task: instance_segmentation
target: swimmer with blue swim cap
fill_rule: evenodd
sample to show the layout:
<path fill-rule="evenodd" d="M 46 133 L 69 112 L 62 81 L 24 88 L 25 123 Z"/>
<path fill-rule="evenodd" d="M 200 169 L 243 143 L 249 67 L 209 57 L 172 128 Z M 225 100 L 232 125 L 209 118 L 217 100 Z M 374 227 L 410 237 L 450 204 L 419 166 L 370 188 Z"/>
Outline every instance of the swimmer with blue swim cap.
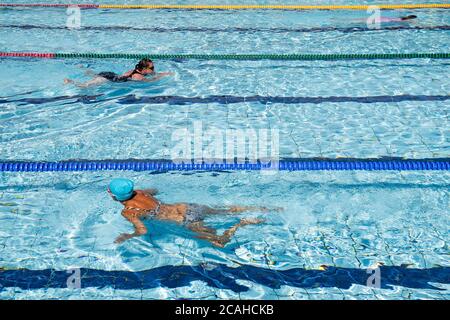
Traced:
<path fill-rule="evenodd" d="M 142 220 L 146 218 L 154 218 L 163 221 L 170 221 L 178 223 L 186 227 L 197 234 L 197 238 L 204 239 L 219 247 L 224 247 L 230 240 L 239 227 L 247 225 L 263 223 L 264 219 L 242 219 L 236 224 L 227 230 L 221 235 L 217 235 L 217 230 L 204 225 L 204 220 L 207 216 L 219 214 L 235 214 L 247 211 L 260 211 L 265 212 L 283 210 L 280 208 L 269 209 L 264 207 L 240 206 L 230 206 L 227 208 L 214 208 L 204 205 L 192 203 L 183 203 L 165 204 L 154 197 L 158 192 L 156 189 L 135 190 L 133 181 L 123 178 L 116 178 L 110 181 L 108 192 L 114 200 L 120 202 L 124 207 L 121 214 L 134 225 L 134 232 L 121 234 L 115 241 L 115 243 L 120 243 L 131 238 L 145 235 L 148 231 Z"/>
<path fill-rule="evenodd" d="M 109 185 L 109 191 L 116 200 L 117 201 L 124 201 L 128 200 L 133 196 L 134 190 L 134 184 L 131 180 L 127 179 L 120 178 L 116 178 L 111 181 Z"/>

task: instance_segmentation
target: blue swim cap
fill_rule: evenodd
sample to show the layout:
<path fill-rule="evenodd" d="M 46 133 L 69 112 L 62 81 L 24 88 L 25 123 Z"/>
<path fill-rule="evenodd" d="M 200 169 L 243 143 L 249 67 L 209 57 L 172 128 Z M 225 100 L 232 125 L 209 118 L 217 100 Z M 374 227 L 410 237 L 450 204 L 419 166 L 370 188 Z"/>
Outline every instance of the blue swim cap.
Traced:
<path fill-rule="evenodd" d="M 109 188 L 110 192 L 113 194 L 118 201 L 125 201 L 131 198 L 133 194 L 134 184 L 131 180 L 123 178 L 116 178 L 110 181 Z"/>

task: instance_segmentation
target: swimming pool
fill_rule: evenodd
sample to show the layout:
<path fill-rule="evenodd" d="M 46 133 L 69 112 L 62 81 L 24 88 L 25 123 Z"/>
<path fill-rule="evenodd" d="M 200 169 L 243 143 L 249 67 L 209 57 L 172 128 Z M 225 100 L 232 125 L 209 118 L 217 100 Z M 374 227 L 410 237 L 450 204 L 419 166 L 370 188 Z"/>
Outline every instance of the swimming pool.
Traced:
<path fill-rule="evenodd" d="M 252 171 L 198 171 L 183 172 L 113 171 L 79 172 L 0 172 L 0 282 L 0 299 L 449 299 L 449 171 L 313 171 L 264 173 Z M 449 59 L 316 61 L 232 60 L 155 60 L 156 71 L 173 71 L 176 75 L 151 84 L 110 84 L 84 89 L 62 84 L 64 78 L 88 80 L 80 67 L 120 73 L 133 68 L 135 59 L 24 59 L 0 58 L 0 97 L 1 161 L 60 161 L 72 159 L 170 159 L 175 143 L 172 133 L 180 129 L 194 130 L 196 123 L 207 129 L 277 129 L 279 134 L 279 155 L 281 159 L 342 158 L 370 159 L 374 158 L 449 159 Z M 81 29 L 66 29 L 67 10 L 59 8 L 1 8 L 0 41 L 1 51 L 36 52 L 173 53 L 182 54 L 387 53 L 448 52 L 450 19 L 447 9 L 387 10 L 382 15 L 394 17 L 415 13 L 419 18 L 415 23 L 382 24 L 381 30 L 370 30 L 356 19 L 366 19 L 365 11 L 307 11 L 247 10 L 239 11 L 87 9 L 81 11 Z M 192 202 L 214 206 L 235 204 L 285 207 L 285 212 L 266 214 L 252 211 L 251 216 L 267 218 L 266 224 L 242 228 L 224 249 L 215 248 L 176 225 L 152 221 L 147 223 L 150 234 L 117 246 L 113 242 L 117 235 L 132 228 L 120 215 L 120 206 L 111 200 L 105 190 L 110 180 L 117 176 L 131 178 L 138 188 L 158 188 L 162 202 Z M 368 269 L 378 264 L 381 272 L 381 288 L 367 287 Z M 66 288 L 67 271 L 81 268 L 81 289 Z M 207 222 L 224 230 L 240 217 L 213 217 Z M 345 4 L 369 3 L 345 0 Z"/>

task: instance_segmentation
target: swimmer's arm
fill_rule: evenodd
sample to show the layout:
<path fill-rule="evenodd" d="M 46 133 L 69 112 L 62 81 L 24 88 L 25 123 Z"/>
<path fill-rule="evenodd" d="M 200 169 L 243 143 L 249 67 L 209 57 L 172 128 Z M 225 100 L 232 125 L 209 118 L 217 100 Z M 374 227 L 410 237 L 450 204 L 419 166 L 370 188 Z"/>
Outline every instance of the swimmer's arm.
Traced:
<path fill-rule="evenodd" d="M 130 234 L 126 233 L 121 234 L 120 236 L 116 238 L 115 243 L 119 244 L 129 239 L 147 234 L 148 230 L 139 218 L 131 215 L 126 211 L 123 211 L 122 214 L 126 219 L 132 223 L 135 229 L 135 232 Z"/>
<path fill-rule="evenodd" d="M 174 73 L 170 72 L 162 72 L 164 73 L 159 73 L 155 75 L 150 79 L 143 77 L 139 79 L 135 79 L 138 81 L 147 82 L 154 82 L 166 76 L 174 75 Z"/>
<path fill-rule="evenodd" d="M 129 77 L 132 73 L 134 71 L 131 70 L 129 71 L 128 71 L 122 74 L 120 77 Z"/>
<path fill-rule="evenodd" d="M 162 73 L 158 73 L 155 75 L 161 77 L 168 76 L 172 76 L 176 74 L 173 72 L 160 72 Z"/>

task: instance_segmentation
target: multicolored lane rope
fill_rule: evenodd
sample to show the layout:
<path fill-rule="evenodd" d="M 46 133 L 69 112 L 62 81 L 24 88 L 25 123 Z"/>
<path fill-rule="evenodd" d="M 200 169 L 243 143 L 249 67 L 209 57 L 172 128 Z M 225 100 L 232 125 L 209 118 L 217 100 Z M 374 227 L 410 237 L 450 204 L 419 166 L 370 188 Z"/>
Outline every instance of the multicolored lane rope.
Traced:
<path fill-rule="evenodd" d="M 158 4 L 146 4 L 138 5 L 126 4 L 122 5 L 108 4 L 47 4 L 43 3 L 27 4 L 4 3 L 0 3 L 0 7 L 60 7 L 64 8 L 69 7 L 77 7 L 87 9 L 168 9 L 191 10 L 243 10 L 247 9 L 270 10 L 367 10 L 370 6 L 368 5 L 281 5 L 209 5 L 180 5 Z M 435 4 L 375 4 L 371 6 L 375 6 L 381 9 L 386 9 L 390 10 L 397 9 L 446 9 L 450 8 L 450 3 L 437 3 Z"/>
<path fill-rule="evenodd" d="M 326 61 L 339 60 L 364 60 L 387 59 L 421 59 L 425 58 L 432 59 L 450 59 L 450 53 L 380 53 L 358 54 L 155 54 L 121 53 L 47 53 L 25 52 L 0 52 L 0 57 L 27 58 L 47 58 L 51 59 L 55 58 L 102 59 L 139 59 L 146 58 L 164 60 L 185 60 L 189 59 L 206 60 L 288 60 L 307 61 L 322 60 Z"/>

